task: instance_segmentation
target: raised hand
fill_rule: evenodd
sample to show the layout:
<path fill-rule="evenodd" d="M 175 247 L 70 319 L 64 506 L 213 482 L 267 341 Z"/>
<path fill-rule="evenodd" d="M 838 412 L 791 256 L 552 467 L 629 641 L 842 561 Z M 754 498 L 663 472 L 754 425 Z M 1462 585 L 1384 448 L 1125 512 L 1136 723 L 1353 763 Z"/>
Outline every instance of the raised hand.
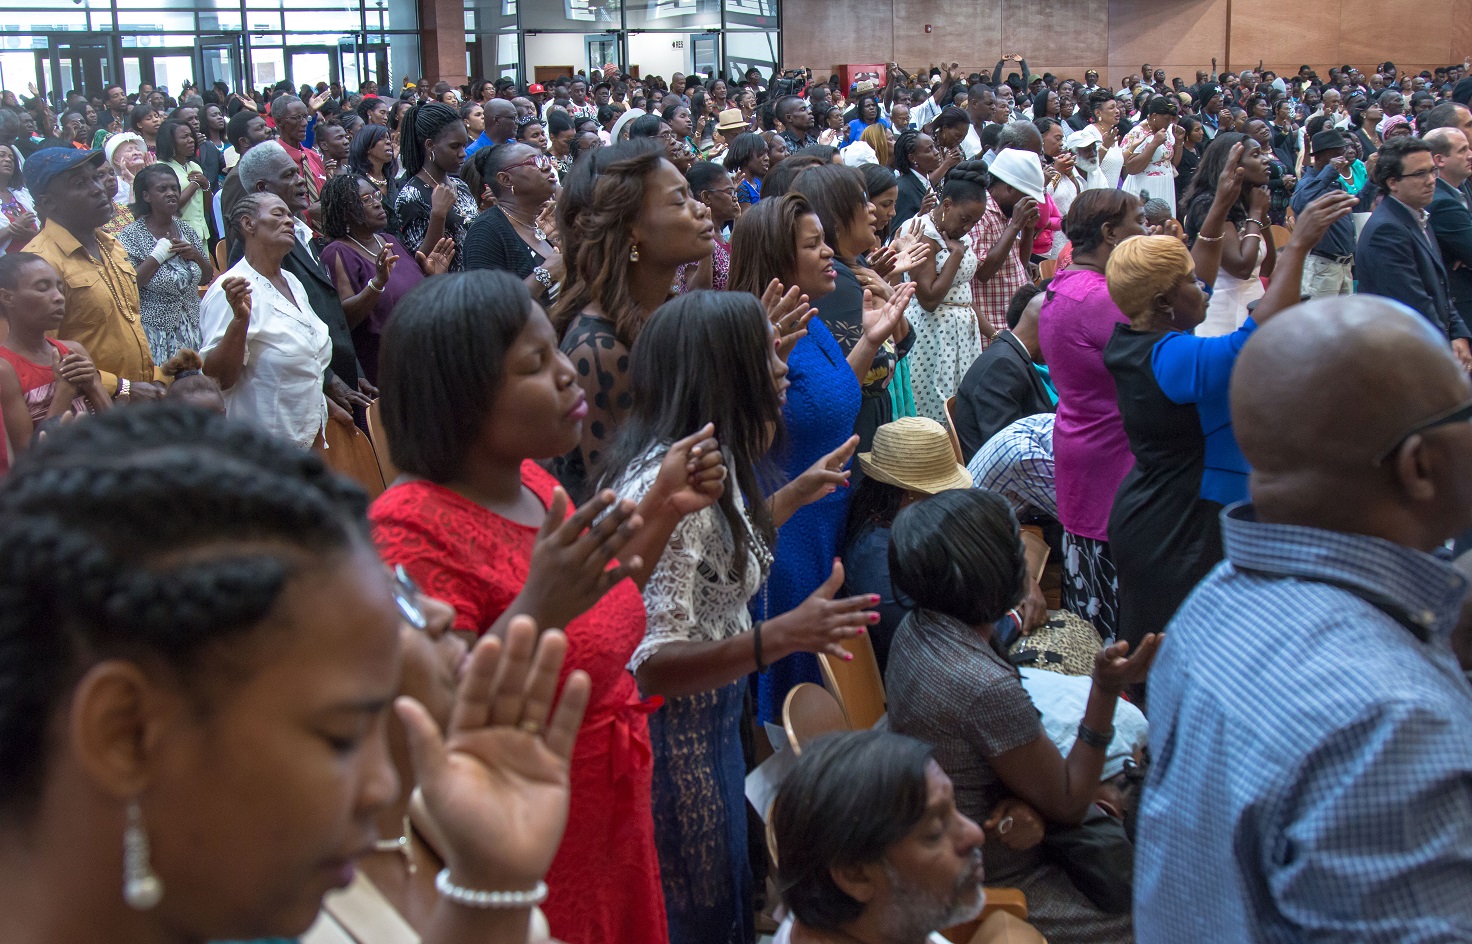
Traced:
<path fill-rule="evenodd" d="M 715 424 L 707 423 L 697 432 L 674 443 L 667 452 L 651 491 L 676 511 L 682 517 L 705 509 L 716 503 L 722 496 L 727 472 L 724 455 L 715 436 Z"/>
<path fill-rule="evenodd" d="M 982 824 L 983 832 L 991 839 L 999 840 L 1010 849 L 1022 851 L 1036 847 L 1044 837 L 1045 823 L 1035 809 L 1023 801 L 1009 796 L 998 803 Z"/>
<path fill-rule="evenodd" d="M 907 307 L 916 290 L 914 283 L 902 283 L 892 294 L 889 299 L 882 302 L 876 302 L 871 290 L 864 289 L 863 330 L 865 339 L 876 345 L 881 345 L 893 335 L 902 318 Z"/>
<path fill-rule="evenodd" d="M 92 361 L 84 354 L 77 352 L 70 352 L 63 356 L 58 352 L 54 352 L 53 373 L 75 389 L 83 390 L 99 380 L 98 372 Z"/>
<path fill-rule="evenodd" d="M 1099 650 L 1095 655 L 1093 677 L 1094 684 L 1109 694 L 1118 694 L 1128 687 L 1145 682 L 1150 667 L 1163 639 L 1163 634 L 1152 633 L 1145 636 L 1136 650 L 1131 654 L 1129 642 L 1120 641 Z"/>
<path fill-rule="evenodd" d="M 925 195 L 920 206 L 919 215 L 929 214 L 939 204 L 939 197 L 935 190 L 931 188 Z"/>
<path fill-rule="evenodd" d="M 1241 167 L 1241 161 L 1244 151 L 1244 145 L 1239 143 L 1232 146 L 1228 154 L 1226 162 L 1218 178 L 1215 199 L 1230 204 L 1236 202 L 1243 184 L 1245 169 Z"/>
<path fill-rule="evenodd" d="M 929 238 L 922 239 L 911 235 L 896 240 L 893 246 L 896 252 L 890 274 L 903 274 L 913 270 L 930 260 L 940 248 Z M 960 241 L 955 241 L 958 246 Z"/>
<path fill-rule="evenodd" d="M 861 635 L 867 626 L 878 622 L 880 614 L 868 608 L 878 605 L 879 595 L 867 594 L 839 599 L 834 598 L 843 583 L 844 572 L 841 562 L 835 558 L 830 577 L 795 609 L 766 621 L 762 630 L 775 644 L 775 651 L 784 655 L 794 652 L 824 653 L 850 662 L 853 656 L 840 645 L 844 640 Z"/>
<path fill-rule="evenodd" d="M 893 270 L 897 254 L 896 247 L 899 241 L 898 240 L 892 245 L 883 247 L 869 254 L 868 258 L 869 266 L 874 272 L 882 277 L 887 277 Z"/>
<path fill-rule="evenodd" d="M 536 220 L 534 225 L 542 231 L 547 242 L 554 247 L 558 246 L 558 235 L 555 200 L 548 200 L 543 206 Z"/>
<path fill-rule="evenodd" d="M 1030 197 L 1022 197 L 1015 206 L 1013 213 L 1013 222 L 1017 224 L 1019 229 L 1027 229 L 1031 227 L 1035 227 L 1039 220 L 1040 215 L 1038 202 Z"/>
<path fill-rule="evenodd" d="M 582 670 L 570 672 L 557 705 L 553 708 L 559 673 L 567 652 L 566 636 L 554 628 L 538 636 L 537 623 L 525 616 L 511 619 L 504 642 L 488 633 L 472 652 L 457 694 L 449 729 L 443 735 L 427 710 L 412 698 L 399 697 L 394 707 L 406 730 L 415 776 L 430 815 L 448 842 L 442 851 L 453 882 L 461 886 L 489 890 L 528 890 L 542 880 L 559 846 L 567 820 L 570 792 L 570 754 L 590 696 L 590 679 Z"/>
<path fill-rule="evenodd" d="M 452 186 L 442 181 L 434 186 L 431 197 L 431 214 L 444 218 L 456 202 L 456 191 Z"/>
<path fill-rule="evenodd" d="M 1339 191 L 1330 191 L 1310 202 L 1298 216 L 1289 242 L 1310 248 L 1318 244 L 1333 223 L 1350 215 L 1358 203 L 1358 197 Z"/>
<path fill-rule="evenodd" d="M 798 341 L 807 334 L 807 324 L 816 313 L 807 296 L 795 285 L 786 291 L 777 279 L 772 279 L 761 299 L 769 320 L 773 325 L 778 337 L 778 355 L 785 363 Z"/>
<path fill-rule="evenodd" d="M 223 282 L 222 287 L 227 300 L 231 308 L 234 319 L 248 322 L 251 314 L 251 290 L 248 280 L 237 276 L 228 278 Z"/>
<path fill-rule="evenodd" d="M 1249 217 L 1267 223 L 1265 216 L 1270 208 L 1271 198 L 1268 188 L 1264 186 L 1253 187 L 1248 197 L 1248 207 Z"/>
<path fill-rule="evenodd" d="M 374 281 L 381 287 L 386 285 L 399 258 L 392 250 L 391 245 L 386 242 L 375 259 L 375 266 L 376 270 Z"/>
<path fill-rule="evenodd" d="M 785 487 L 796 500 L 796 505 L 800 507 L 833 493 L 840 487 L 846 487 L 851 476 L 851 470 L 845 468 L 857 449 L 859 437 L 854 435 L 833 451 L 821 458 Z"/>
<path fill-rule="evenodd" d="M 612 490 L 603 490 L 568 517 L 569 498 L 563 489 L 557 488 L 534 543 L 526 582 L 511 608 L 513 612 L 533 613 L 543 625 L 562 626 L 586 612 L 614 586 L 642 565 L 638 555 L 608 566 L 644 523 L 631 500 L 619 500 Z"/>
<path fill-rule="evenodd" d="M 430 255 L 426 257 L 423 252 L 416 251 L 415 256 L 420 268 L 427 275 L 433 275 L 442 274 L 448 271 L 456 249 L 453 238 L 447 236 L 441 238 L 436 244 Z"/>

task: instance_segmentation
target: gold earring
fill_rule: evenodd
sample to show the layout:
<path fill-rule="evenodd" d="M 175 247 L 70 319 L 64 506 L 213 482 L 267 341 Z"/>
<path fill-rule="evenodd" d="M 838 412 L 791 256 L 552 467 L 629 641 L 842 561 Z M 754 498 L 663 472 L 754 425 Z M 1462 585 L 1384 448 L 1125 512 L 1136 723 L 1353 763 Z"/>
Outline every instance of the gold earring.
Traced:
<path fill-rule="evenodd" d="M 640 257 L 636 243 L 631 249 L 629 259 L 630 262 L 638 262 Z"/>

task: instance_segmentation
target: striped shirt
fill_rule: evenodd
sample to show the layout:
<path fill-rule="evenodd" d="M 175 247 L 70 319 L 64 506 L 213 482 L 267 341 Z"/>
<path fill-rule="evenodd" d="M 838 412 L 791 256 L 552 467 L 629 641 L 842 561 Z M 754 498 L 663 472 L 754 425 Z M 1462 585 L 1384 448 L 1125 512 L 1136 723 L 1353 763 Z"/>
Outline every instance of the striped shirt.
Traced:
<path fill-rule="evenodd" d="M 1427 554 L 1372 537 L 1256 521 L 1250 504 L 1238 504 L 1222 513 L 1225 561 L 1200 583 L 1172 620 L 1150 677 L 1151 768 L 1140 808 L 1135 883 L 1135 928 L 1139 944 L 1269 941 L 1446 942 L 1472 940 L 1472 693 L 1447 642 L 1469 583 L 1455 568 Z"/>
<path fill-rule="evenodd" d="M 968 465 L 975 487 L 994 491 L 1006 499 L 1019 519 L 1040 513 L 1057 518 L 1057 500 L 1054 479 L 1053 440 L 1055 413 L 1039 413 L 1019 419 L 1000 431 L 978 450 Z"/>

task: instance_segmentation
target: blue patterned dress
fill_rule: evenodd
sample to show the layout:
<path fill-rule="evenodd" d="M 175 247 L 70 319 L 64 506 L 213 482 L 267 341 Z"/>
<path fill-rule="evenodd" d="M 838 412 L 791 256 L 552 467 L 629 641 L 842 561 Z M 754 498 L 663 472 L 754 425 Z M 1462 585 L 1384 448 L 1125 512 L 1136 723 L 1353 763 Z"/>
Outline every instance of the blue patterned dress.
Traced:
<path fill-rule="evenodd" d="M 834 337 L 821 320 L 814 318 L 808 325 L 808 334 L 797 343 L 789 358 L 789 386 L 784 414 L 787 444 L 785 455 L 775 457 L 790 481 L 827 454 L 840 446 L 853 434 L 861 403 L 861 388 Z M 772 570 L 766 588 L 751 602 L 754 618 L 764 619 L 795 609 L 829 577 L 841 544 L 850 491 L 843 488 L 799 510 L 779 529 Z M 780 720 L 781 707 L 787 692 L 801 682 L 822 682 L 816 656 L 799 652 L 774 663 L 758 680 L 758 721 Z"/>

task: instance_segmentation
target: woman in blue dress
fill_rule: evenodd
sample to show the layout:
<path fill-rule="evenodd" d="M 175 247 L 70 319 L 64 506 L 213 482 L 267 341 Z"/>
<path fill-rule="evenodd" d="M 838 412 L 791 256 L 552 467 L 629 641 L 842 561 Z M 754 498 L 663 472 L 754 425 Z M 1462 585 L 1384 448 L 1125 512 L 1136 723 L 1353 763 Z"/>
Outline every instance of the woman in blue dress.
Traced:
<path fill-rule="evenodd" d="M 861 388 L 855 372 L 830 330 L 819 318 L 812 318 L 787 359 L 789 388 L 783 410 L 787 443 L 772 456 L 790 481 L 825 460 L 835 470 L 845 467 L 857 447 L 858 437 L 853 435 L 861 404 Z M 832 249 L 826 244 L 822 225 L 807 199 L 791 192 L 781 198 L 764 200 L 742 216 L 733 233 L 729 289 L 762 296 L 772 281 L 799 288 L 811 302 L 833 291 L 837 282 Z M 797 607 L 834 574 L 845 525 L 849 496 L 846 481 L 794 513 L 778 531 L 770 575 L 760 594 L 751 602 L 754 619 L 761 620 Z M 758 681 L 758 721 L 778 719 L 785 693 L 801 682 L 822 683 L 816 656 L 802 651 L 773 662 Z M 887 305 L 872 317 L 893 319 Z"/>

